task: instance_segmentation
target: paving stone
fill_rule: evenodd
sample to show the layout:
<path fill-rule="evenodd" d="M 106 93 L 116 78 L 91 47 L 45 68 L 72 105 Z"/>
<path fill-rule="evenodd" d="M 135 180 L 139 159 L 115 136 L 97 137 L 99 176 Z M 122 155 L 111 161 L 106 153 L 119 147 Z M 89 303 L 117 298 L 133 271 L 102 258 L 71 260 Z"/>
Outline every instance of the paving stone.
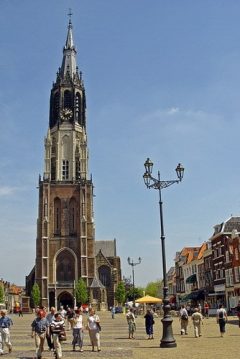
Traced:
<path fill-rule="evenodd" d="M 192 323 L 189 326 L 189 334 L 185 336 L 180 336 L 180 326 L 178 318 L 173 318 L 173 333 L 178 347 L 168 349 L 164 348 L 160 348 L 160 341 L 162 334 L 162 324 L 160 318 L 156 318 L 154 328 L 154 340 L 147 340 L 145 332 L 144 319 L 141 315 L 136 319 L 137 329 L 134 341 L 128 339 L 128 329 L 126 319 L 123 314 L 117 314 L 113 320 L 109 313 L 105 313 L 99 312 L 102 327 L 101 336 L 101 352 L 92 353 L 87 330 L 85 331 L 84 346 L 84 353 L 77 351 L 73 353 L 71 344 L 72 336 L 71 331 L 67 331 L 67 342 L 62 343 L 63 354 L 63 358 L 99 358 L 103 359 L 114 358 L 147 359 L 158 359 L 161 357 L 165 359 L 200 359 L 205 358 L 216 359 L 239 359 L 240 341 L 240 328 L 238 328 L 238 322 L 236 317 L 231 317 L 226 327 L 226 334 L 224 338 L 220 337 L 218 325 L 215 318 L 205 319 L 203 327 L 203 336 L 200 338 L 194 338 Z M 13 352 L 10 354 L 6 353 L 2 358 L 32 359 L 35 358 L 35 352 L 34 339 L 31 338 L 31 324 L 35 316 L 31 314 L 20 317 L 12 315 L 14 325 L 11 330 L 11 339 L 13 346 Z M 48 349 L 46 344 L 43 359 L 54 358 L 53 353 L 46 350 Z"/>

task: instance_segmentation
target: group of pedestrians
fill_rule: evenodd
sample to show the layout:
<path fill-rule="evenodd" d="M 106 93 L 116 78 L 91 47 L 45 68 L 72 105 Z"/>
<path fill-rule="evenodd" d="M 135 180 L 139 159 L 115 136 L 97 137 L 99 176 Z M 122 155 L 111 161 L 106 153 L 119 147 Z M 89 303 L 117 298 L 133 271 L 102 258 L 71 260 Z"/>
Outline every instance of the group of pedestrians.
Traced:
<path fill-rule="evenodd" d="M 83 347 L 84 329 L 88 330 L 90 340 L 92 347 L 92 351 L 95 351 L 96 346 L 97 351 L 101 351 L 100 342 L 100 331 L 101 329 L 99 316 L 95 312 L 95 311 L 92 307 L 90 311 L 85 325 L 85 320 L 82 309 L 81 307 L 74 310 L 65 310 L 62 306 L 58 313 L 56 310 L 53 306 L 48 314 L 47 314 L 43 307 L 36 310 L 36 317 L 32 323 L 32 337 L 35 338 L 36 355 L 37 359 L 41 359 L 44 348 L 44 343 L 46 338 L 48 346 L 50 351 L 53 350 L 57 359 L 62 359 L 62 350 L 61 343 L 66 340 L 65 321 L 69 324 L 68 330 L 72 330 L 72 345 L 73 351 L 76 351 L 76 347 L 79 346 L 80 352 L 83 352 Z"/>
<path fill-rule="evenodd" d="M 192 314 L 193 315 L 189 316 L 189 313 L 186 308 L 183 304 L 179 312 L 179 317 L 181 329 L 181 331 L 180 329 L 181 335 L 188 335 L 188 331 L 189 319 L 191 318 L 193 325 L 195 339 L 202 336 L 202 330 L 201 328 L 203 324 L 203 316 L 201 312 L 201 308 L 199 306 L 194 309 Z M 220 332 L 220 336 L 223 337 L 225 332 L 225 327 L 228 319 L 227 317 L 227 313 L 225 309 L 222 304 L 220 304 L 216 314 L 216 320 L 219 327 Z M 239 313 L 240 311 L 240 302 L 239 304 Z M 207 319 L 208 317 L 208 310 L 207 312 Z"/>
<path fill-rule="evenodd" d="M 146 313 L 144 317 L 145 321 L 145 327 L 146 333 L 148 337 L 147 339 L 154 339 L 153 334 L 153 326 L 155 323 L 154 319 L 153 312 L 151 309 L 147 309 Z M 129 340 L 130 339 L 135 339 L 136 323 L 135 317 L 134 310 L 133 308 L 130 308 L 127 313 L 126 316 L 128 327 Z"/>

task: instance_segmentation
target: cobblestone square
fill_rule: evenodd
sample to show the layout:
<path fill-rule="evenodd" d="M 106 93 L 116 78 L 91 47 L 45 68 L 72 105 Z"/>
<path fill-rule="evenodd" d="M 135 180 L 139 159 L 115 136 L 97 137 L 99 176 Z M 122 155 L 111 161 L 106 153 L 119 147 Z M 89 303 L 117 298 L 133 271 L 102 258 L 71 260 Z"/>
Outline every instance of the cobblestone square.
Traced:
<path fill-rule="evenodd" d="M 87 330 L 85 333 L 84 344 L 84 352 L 72 351 L 71 341 L 72 337 L 71 331 L 67 331 L 67 341 L 62 345 L 63 349 L 63 358 L 92 358 L 96 357 L 101 359 L 116 358 L 151 359 L 162 357 L 166 359 L 179 358 L 192 359 L 207 358 L 228 358 L 235 359 L 239 358 L 240 340 L 240 329 L 238 326 L 237 317 L 230 317 L 226 329 L 226 333 L 224 338 L 220 337 L 218 325 L 215 318 L 204 319 L 203 330 L 203 336 L 199 338 L 194 338 L 192 323 L 190 321 L 188 335 L 180 336 L 180 326 L 178 318 L 173 318 L 173 331 L 177 344 L 177 348 L 166 349 L 160 348 L 159 345 L 162 333 L 162 325 L 160 317 L 155 319 L 154 332 L 154 340 L 147 340 L 146 336 L 143 316 L 138 316 L 136 320 L 137 329 L 135 339 L 129 341 L 127 323 L 124 314 L 117 314 L 112 320 L 110 312 L 99 312 L 102 327 L 101 338 L 101 345 L 102 351 L 92 353 Z M 31 359 L 35 358 L 34 341 L 31 337 L 31 325 L 34 315 L 30 314 L 25 314 L 23 318 L 16 315 L 11 315 L 14 324 L 11 330 L 11 339 L 13 346 L 13 352 L 4 354 L 3 358 Z M 45 351 L 43 355 L 43 359 L 54 358 L 53 353 L 47 350 L 47 344 L 45 344 Z"/>

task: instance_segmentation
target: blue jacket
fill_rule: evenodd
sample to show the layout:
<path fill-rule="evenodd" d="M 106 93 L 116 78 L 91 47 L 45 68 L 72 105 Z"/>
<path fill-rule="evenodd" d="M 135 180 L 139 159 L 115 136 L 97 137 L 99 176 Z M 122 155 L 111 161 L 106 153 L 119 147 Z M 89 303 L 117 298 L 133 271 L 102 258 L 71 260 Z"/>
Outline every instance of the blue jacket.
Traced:
<path fill-rule="evenodd" d="M 11 325 L 13 325 L 13 323 L 11 319 L 12 318 L 6 317 L 8 316 L 4 316 L 0 318 L 0 328 L 10 328 Z"/>
<path fill-rule="evenodd" d="M 42 318 L 42 319 L 38 317 L 32 322 L 32 330 L 39 334 L 41 334 L 45 332 L 46 332 L 46 330 L 49 325 L 49 324 L 46 318 Z"/>

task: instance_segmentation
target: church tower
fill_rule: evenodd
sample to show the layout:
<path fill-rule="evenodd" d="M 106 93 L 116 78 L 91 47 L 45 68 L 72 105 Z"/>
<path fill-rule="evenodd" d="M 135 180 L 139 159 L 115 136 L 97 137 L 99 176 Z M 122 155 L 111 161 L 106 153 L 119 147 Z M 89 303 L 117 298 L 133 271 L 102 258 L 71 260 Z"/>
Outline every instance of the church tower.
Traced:
<path fill-rule="evenodd" d="M 61 66 L 57 73 L 56 80 L 52 85 L 50 100 L 49 126 L 45 140 L 45 161 L 43 178 L 39 177 L 39 201 L 36 248 L 35 279 L 41 290 L 41 304 L 47 307 L 63 305 L 74 306 L 74 287 L 79 278 L 83 278 L 89 288 L 95 276 L 95 238 L 93 206 L 93 184 L 88 172 L 88 153 L 86 123 L 86 99 L 82 73 L 78 71 L 76 59 L 76 50 L 74 45 L 71 18 L 70 16 L 65 45 L 63 49 L 63 57 Z"/>

